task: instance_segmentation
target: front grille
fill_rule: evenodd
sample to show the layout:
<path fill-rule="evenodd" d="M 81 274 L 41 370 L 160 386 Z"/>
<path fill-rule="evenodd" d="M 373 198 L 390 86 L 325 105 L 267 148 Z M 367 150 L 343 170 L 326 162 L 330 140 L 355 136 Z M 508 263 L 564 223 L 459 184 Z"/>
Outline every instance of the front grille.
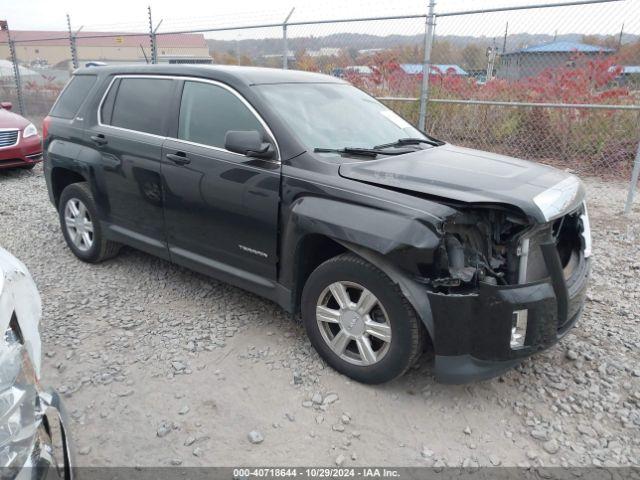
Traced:
<path fill-rule="evenodd" d="M 0 131 L 0 147 L 6 147 L 16 145 L 18 140 L 19 130 L 15 129 L 13 130 L 6 130 Z"/>

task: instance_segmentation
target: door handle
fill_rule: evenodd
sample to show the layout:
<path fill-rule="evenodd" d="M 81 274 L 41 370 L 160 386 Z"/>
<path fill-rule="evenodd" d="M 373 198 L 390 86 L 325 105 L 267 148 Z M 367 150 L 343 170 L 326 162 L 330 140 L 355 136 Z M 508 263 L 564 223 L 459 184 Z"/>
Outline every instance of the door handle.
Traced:
<path fill-rule="evenodd" d="M 177 165 L 186 165 L 190 163 L 191 163 L 191 161 L 186 155 L 184 152 L 177 152 L 174 154 L 166 154 L 166 158 L 171 161 Z"/>
<path fill-rule="evenodd" d="M 104 145 L 108 143 L 107 140 L 103 134 L 96 134 L 98 135 L 93 135 L 89 138 L 97 145 L 100 146 Z"/>

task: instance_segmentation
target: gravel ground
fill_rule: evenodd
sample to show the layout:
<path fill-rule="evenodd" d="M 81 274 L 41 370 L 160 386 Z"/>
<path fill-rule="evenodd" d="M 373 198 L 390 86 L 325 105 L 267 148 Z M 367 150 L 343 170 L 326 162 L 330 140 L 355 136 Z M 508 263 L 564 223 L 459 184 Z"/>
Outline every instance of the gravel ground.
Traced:
<path fill-rule="evenodd" d="M 62 392 L 72 419 L 70 426 L 81 465 L 155 466 L 322 465 L 462 466 L 491 465 L 544 466 L 599 466 L 640 465 L 640 201 L 629 218 L 619 215 L 626 193 L 626 184 L 587 180 L 594 237 L 595 264 L 586 311 L 577 328 L 550 351 L 538 355 L 498 379 L 464 386 L 445 386 L 434 383 L 429 355 L 402 379 L 375 388 L 354 383 L 327 368 L 312 349 L 300 324 L 273 303 L 142 253 L 125 248 L 117 258 L 100 265 L 89 265 L 76 260 L 64 244 L 55 211 L 49 203 L 41 167 L 31 171 L 0 172 L 0 244 L 25 262 L 38 285 L 45 305 L 42 325 L 45 382 Z"/>

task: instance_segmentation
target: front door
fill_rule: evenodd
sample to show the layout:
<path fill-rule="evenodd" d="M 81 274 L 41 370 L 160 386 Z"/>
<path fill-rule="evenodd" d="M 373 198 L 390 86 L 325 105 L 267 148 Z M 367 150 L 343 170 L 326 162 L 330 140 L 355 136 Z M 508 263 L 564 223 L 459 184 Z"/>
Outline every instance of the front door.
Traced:
<path fill-rule="evenodd" d="M 187 80 L 183 84 L 176 138 L 168 138 L 163 145 L 162 166 L 165 218 L 170 255 L 174 261 L 242 286 L 248 286 L 253 290 L 272 290 L 276 279 L 280 165 L 276 160 L 262 160 L 230 152 L 224 148 L 225 136 L 229 130 L 258 130 L 265 140 L 274 143 L 265 125 L 245 100 L 237 93 L 224 85 L 209 81 Z"/>

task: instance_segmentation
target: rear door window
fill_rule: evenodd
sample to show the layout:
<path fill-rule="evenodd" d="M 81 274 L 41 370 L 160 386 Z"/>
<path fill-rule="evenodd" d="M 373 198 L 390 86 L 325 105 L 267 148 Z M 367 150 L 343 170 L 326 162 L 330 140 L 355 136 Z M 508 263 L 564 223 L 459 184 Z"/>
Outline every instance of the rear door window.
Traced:
<path fill-rule="evenodd" d="M 121 78 L 112 108 L 110 125 L 121 128 L 157 135 L 164 135 L 164 127 L 169 106 L 173 93 L 173 80 L 169 79 L 147 78 Z"/>
<path fill-rule="evenodd" d="M 80 107 L 97 80 L 97 75 L 75 75 L 69 82 L 54 105 L 50 113 L 51 116 L 69 119 L 73 118 L 77 113 Z"/>

